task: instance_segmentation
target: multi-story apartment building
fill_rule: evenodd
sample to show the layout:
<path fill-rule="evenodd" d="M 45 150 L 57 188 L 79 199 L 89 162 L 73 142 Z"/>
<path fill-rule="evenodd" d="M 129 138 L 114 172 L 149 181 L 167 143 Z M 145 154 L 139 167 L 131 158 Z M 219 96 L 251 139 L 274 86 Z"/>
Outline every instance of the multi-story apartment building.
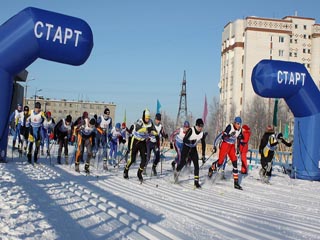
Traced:
<path fill-rule="evenodd" d="M 36 101 L 41 103 L 42 111 L 50 111 L 54 119 L 57 121 L 65 117 L 70 114 L 74 120 L 75 120 L 82 115 L 84 111 L 88 111 L 89 117 L 93 117 L 96 113 L 98 117 L 104 113 L 105 108 L 110 108 L 110 115 L 114 120 L 115 118 L 116 105 L 112 103 L 96 102 L 74 101 L 70 101 L 65 99 L 59 100 L 52 99 L 48 98 L 38 97 L 35 102 L 35 98 L 26 98 L 26 105 L 28 105 L 32 110 Z"/>
<path fill-rule="evenodd" d="M 242 116 L 255 95 L 251 82 L 251 75 L 254 67 L 261 59 L 269 59 L 298 62 L 304 64 L 319 88 L 320 84 L 320 25 L 315 23 L 315 19 L 295 16 L 287 16 L 282 19 L 274 19 L 255 17 L 249 17 L 231 22 L 226 25 L 222 34 L 221 59 L 221 67 L 219 87 L 220 89 L 220 102 L 224 109 L 225 121 L 228 122 L 236 115 Z"/>

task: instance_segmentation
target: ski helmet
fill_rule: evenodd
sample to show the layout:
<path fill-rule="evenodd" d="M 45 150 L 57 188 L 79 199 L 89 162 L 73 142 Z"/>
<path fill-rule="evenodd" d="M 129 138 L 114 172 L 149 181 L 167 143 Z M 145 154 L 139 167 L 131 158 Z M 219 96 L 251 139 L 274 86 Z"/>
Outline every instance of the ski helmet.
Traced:
<path fill-rule="evenodd" d="M 29 113 L 29 107 L 28 106 L 24 106 L 24 111 L 28 111 Z"/>
<path fill-rule="evenodd" d="M 51 112 L 50 111 L 46 112 L 47 119 L 48 118 L 52 117 L 51 116 Z"/>
<path fill-rule="evenodd" d="M 121 126 L 122 128 L 126 128 L 126 123 L 124 121 Z"/>
<path fill-rule="evenodd" d="M 120 129 L 121 128 L 121 124 L 120 123 L 116 123 L 115 127 L 116 129 Z"/>

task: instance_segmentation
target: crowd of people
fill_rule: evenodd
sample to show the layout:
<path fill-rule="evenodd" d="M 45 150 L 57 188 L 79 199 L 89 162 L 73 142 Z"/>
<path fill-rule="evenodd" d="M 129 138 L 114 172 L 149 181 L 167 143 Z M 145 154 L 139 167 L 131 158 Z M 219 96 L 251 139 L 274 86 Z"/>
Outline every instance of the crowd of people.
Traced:
<path fill-rule="evenodd" d="M 199 117 L 192 128 L 188 121 L 184 122 L 182 127 L 177 128 L 170 136 L 165 132 L 165 128 L 162 123 L 160 113 L 155 114 L 155 118 L 152 121 L 150 111 L 146 108 L 139 119 L 128 128 L 125 122 L 114 125 L 108 108 L 100 115 L 95 115 L 90 118 L 88 112 L 84 111 L 81 116 L 74 120 L 70 114 L 56 123 L 50 111 L 42 112 L 40 102 L 36 102 L 32 110 L 27 106 L 22 107 L 19 103 L 16 109 L 11 115 L 9 120 L 11 129 L 13 150 L 18 149 L 20 154 L 24 151 L 30 164 L 38 163 L 39 155 L 44 155 L 51 156 L 51 148 L 54 143 L 58 144 L 57 163 L 61 165 L 64 158 L 64 164 L 69 164 L 69 144 L 75 144 L 74 159 L 75 171 L 80 172 L 80 162 L 84 162 L 84 171 L 90 174 L 90 161 L 98 155 L 103 160 L 103 169 L 108 171 L 108 165 L 119 166 L 119 160 L 125 160 L 125 166 L 123 172 L 123 177 L 128 180 L 130 167 L 136 161 L 138 153 L 141 159 L 137 174 L 138 179 L 142 182 L 146 168 L 151 159 L 152 153 L 154 158 L 152 162 L 152 175 L 157 175 L 157 166 L 160 161 L 160 151 L 164 138 L 170 142 L 170 149 L 175 149 L 176 155 L 171 164 L 174 172 L 174 182 L 178 182 L 181 170 L 187 165 L 193 164 L 194 170 L 194 188 L 201 188 L 199 172 L 199 160 L 202 160 L 202 166 L 206 161 L 206 138 L 208 133 L 204 131 L 204 121 Z M 239 173 L 245 176 L 248 172 L 247 155 L 251 133 L 250 127 L 242 122 L 241 117 L 235 117 L 234 121 L 227 125 L 225 129 L 218 134 L 214 140 L 211 155 L 219 149 L 218 160 L 213 162 L 208 169 L 208 178 L 212 178 L 214 173 L 220 179 L 225 179 L 224 171 L 227 161 L 231 161 L 235 189 L 242 190 L 239 180 Z M 261 155 L 261 169 L 259 173 L 263 182 L 268 183 L 272 172 L 272 161 L 277 145 L 282 143 L 289 147 L 293 144 L 286 141 L 281 133 L 275 133 L 273 126 L 268 126 L 261 140 L 259 151 Z M 201 155 L 200 159 L 197 147 L 201 142 Z M 119 149 L 123 157 L 119 158 Z M 238 162 L 242 164 L 238 170 Z"/>

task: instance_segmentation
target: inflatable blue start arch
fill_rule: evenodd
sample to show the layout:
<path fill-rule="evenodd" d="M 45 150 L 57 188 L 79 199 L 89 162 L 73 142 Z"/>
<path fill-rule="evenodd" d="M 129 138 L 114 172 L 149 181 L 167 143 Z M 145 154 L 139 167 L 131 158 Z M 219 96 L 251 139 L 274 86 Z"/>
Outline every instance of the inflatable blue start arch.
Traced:
<path fill-rule="evenodd" d="M 299 63 L 271 60 L 262 60 L 254 67 L 251 79 L 254 91 L 260 96 L 268 98 L 283 98 L 291 110 L 294 116 L 294 136 L 292 170 L 292 176 L 300 179 L 320 181 L 320 147 L 319 143 L 320 129 L 319 125 L 320 121 L 320 92 L 304 65 Z"/>
<path fill-rule="evenodd" d="M 25 69 L 38 58 L 77 66 L 83 64 L 88 58 L 93 47 L 93 37 L 91 29 L 87 23 L 81 19 L 60 14 L 40 9 L 30 7 L 23 10 L 0 26 L 0 80 L 1 84 L 0 93 L 0 160 L 6 160 L 7 154 L 8 128 L 8 124 L 13 93 L 14 76 Z"/>

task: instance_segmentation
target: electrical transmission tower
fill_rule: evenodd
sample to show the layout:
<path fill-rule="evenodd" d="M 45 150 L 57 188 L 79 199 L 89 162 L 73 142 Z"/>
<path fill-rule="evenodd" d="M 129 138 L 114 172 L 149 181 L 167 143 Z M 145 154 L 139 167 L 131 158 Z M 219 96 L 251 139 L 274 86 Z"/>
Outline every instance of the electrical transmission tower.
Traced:
<path fill-rule="evenodd" d="M 180 97 L 179 108 L 177 117 L 176 122 L 176 126 L 179 127 L 183 124 L 183 122 L 187 120 L 188 118 L 187 105 L 187 101 L 186 84 L 186 71 L 184 71 L 184 74 L 182 84 L 182 88 L 180 93 Z"/>

